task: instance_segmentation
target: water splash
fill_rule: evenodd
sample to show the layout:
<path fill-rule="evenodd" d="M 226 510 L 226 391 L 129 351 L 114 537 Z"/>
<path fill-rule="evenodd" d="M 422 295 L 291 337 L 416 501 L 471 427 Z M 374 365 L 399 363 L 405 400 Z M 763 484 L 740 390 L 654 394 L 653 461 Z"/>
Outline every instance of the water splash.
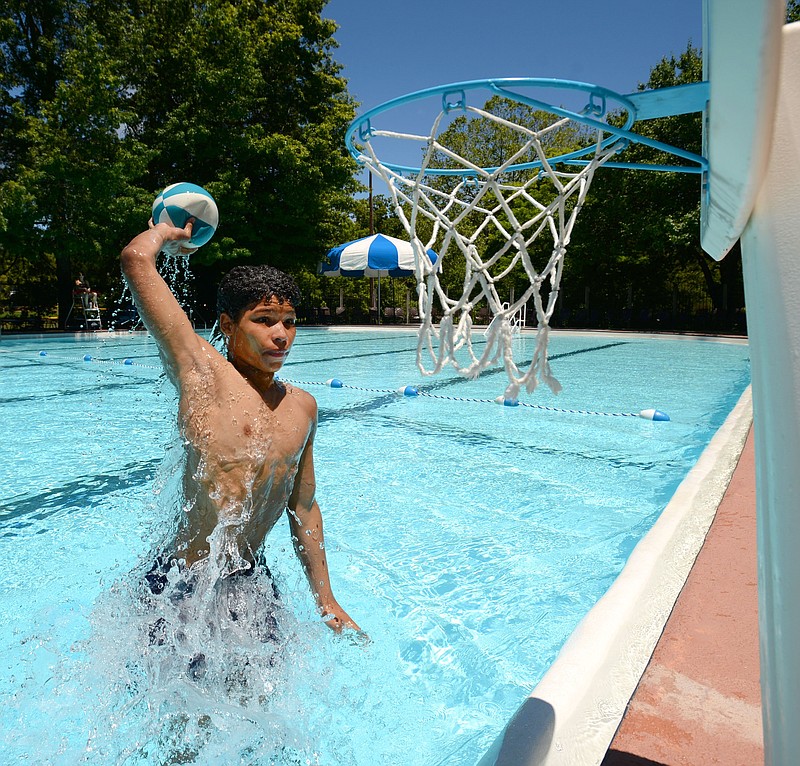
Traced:
<path fill-rule="evenodd" d="M 163 252 L 158 255 L 157 267 L 173 294 L 192 322 L 194 321 L 192 308 L 193 304 L 194 292 L 193 288 L 194 282 L 190 267 L 190 256 L 186 254 L 168 254 Z"/>
<path fill-rule="evenodd" d="M 86 749 L 88 763 L 204 763 L 227 762 L 260 763 L 266 757 L 276 759 L 314 752 L 314 745 L 297 725 L 289 702 L 294 695 L 292 677 L 298 657 L 298 623 L 281 603 L 267 568 L 258 565 L 252 573 L 223 579 L 213 576 L 213 563 L 207 559 L 185 572 L 176 564 L 155 571 L 164 580 L 154 585 L 153 570 L 136 572 L 131 580 L 117 583 L 96 607 L 93 623 L 93 637 L 89 655 L 100 661 L 91 664 L 100 676 L 98 688 L 106 690 L 100 718 L 93 727 Z"/>
<path fill-rule="evenodd" d="M 169 254 L 162 251 L 157 256 L 157 269 L 165 281 L 190 320 L 194 323 L 193 309 L 194 301 L 194 280 L 190 267 L 190 256 L 186 254 Z M 112 331 L 122 329 L 124 325 L 129 325 L 128 330 L 143 329 L 141 318 L 132 312 L 135 307 L 134 299 L 125 279 L 123 278 L 121 294 L 116 302 L 117 306 L 111 314 L 108 329 Z"/>

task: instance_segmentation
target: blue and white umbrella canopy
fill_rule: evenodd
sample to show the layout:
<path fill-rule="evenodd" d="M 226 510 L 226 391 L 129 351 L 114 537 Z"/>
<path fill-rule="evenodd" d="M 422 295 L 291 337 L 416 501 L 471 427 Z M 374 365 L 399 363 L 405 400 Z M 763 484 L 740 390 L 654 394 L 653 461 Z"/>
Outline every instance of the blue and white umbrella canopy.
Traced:
<path fill-rule="evenodd" d="M 415 259 L 411 243 L 381 234 L 376 234 L 337 246 L 329 251 L 325 262 L 320 265 L 320 273 L 330 276 L 361 277 L 402 277 L 415 275 Z M 435 269 L 438 257 L 434 251 L 429 249 L 427 253 Z"/>

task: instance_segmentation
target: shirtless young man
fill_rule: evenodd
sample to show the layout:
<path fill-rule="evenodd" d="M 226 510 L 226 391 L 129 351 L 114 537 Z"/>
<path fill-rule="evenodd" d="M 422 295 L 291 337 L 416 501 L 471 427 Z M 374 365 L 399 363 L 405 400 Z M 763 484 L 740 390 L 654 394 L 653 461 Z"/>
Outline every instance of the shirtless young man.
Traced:
<path fill-rule="evenodd" d="M 274 380 L 295 341 L 295 304 L 300 294 L 292 279 L 272 268 L 235 269 L 221 281 L 219 327 L 227 342 L 228 360 L 194 331 L 190 322 L 156 268 L 156 257 L 161 250 L 178 252 L 191 235 L 191 220 L 184 230 L 161 223 L 136 236 L 121 252 L 122 270 L 145 325 L 158 344 L 166 372 L 179 393 L 178 420 L 187 455 L 183 487 L 188 512 L 168 557 L 188 570 L 212 555 L 223 578 L 255 568 L 257 551 L 284 511 L 288 513 L 295 551 L 304 568 L 319 611 L 333 630 L 360 629 L 335 599 L 331 588 L 325 552 L 321 511 L 315 499 L 313 444 L 317 420 L 317 404 L 309 393 Z"/>

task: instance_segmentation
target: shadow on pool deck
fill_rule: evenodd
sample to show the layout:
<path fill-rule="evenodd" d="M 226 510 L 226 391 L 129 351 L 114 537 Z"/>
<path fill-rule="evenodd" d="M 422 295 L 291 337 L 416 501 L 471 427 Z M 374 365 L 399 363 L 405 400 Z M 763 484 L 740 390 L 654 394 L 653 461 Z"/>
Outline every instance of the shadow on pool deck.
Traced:
<path fill-rule="evenodd" d="M 710 530 L 601 766 L 755 766 L 764 762 L 762 734 L 758 644 L 755 482 L 753 434 L 751 429 L 744 448 Z"/>

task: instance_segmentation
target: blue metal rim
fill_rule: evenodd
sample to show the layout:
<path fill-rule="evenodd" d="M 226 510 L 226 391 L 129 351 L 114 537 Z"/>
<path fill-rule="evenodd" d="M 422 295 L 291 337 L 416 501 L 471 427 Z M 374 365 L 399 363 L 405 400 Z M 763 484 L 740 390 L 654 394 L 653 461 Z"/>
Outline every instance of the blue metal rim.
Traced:
<path fill-rule="evenodd" d="M 366 141 L 373 132 L 371 121 L 377 116 L 406 104 L 441 95 L 443 111 L 466 110 L 466 92 L 477 90 L 488 90 L 493 93 L 603 131 L 610 135 L 599 143 L 603 149 L 617 142 L 642 143 L 693 162 L 695 166 L 678 166 L 614 163 L 613 167 L 665 170 L 698 173 L 707 169 L 707 160 L 701 156 L 637 134 L 630 130 L 637 118 L 637 107 L 631 99 L 608 88 L 586 82 L 548 78 L 492 78 L 452 83 L 420 90 L 385 102 L 367 111 L 352 122 L 346 131 L 345 144 L 352 157 L 362 164 L 366 161 L 363 154 L 355 145 L 358 140 Z M 573 90 L 585 92 L 589 98 L 584 112 L 577 112 L 542 101 L 509 89 L 516 87 L 532 87 Z M 582 149 L 548 158 L 549 163 L 583 164 L 580 159 L 596 152 L 597 143 Z M 623 126 L 612 126 L 600 119 L 609 113 L 608 101 L 615 102 L 627 112 Z M 437 169 L 425 168 L 425 174 L 435 176 L 473 176 L 479 174 L 470 168 L 454 169 Z M 422 172 L 422 166 L 406 166 L 381 161 L 382 165 L 397 173 L 417 175 Z M 536 169 L 542 168 L 541 160 L 511 165 L 506 172 Z M 481 168 L 487 174 L 496 171 L 497 167 Z M 592 100 L 596 98 L 600 100 L 599 112 Z M 456 101 L 447 100 L 451 96 L 460 96 Z"/>

